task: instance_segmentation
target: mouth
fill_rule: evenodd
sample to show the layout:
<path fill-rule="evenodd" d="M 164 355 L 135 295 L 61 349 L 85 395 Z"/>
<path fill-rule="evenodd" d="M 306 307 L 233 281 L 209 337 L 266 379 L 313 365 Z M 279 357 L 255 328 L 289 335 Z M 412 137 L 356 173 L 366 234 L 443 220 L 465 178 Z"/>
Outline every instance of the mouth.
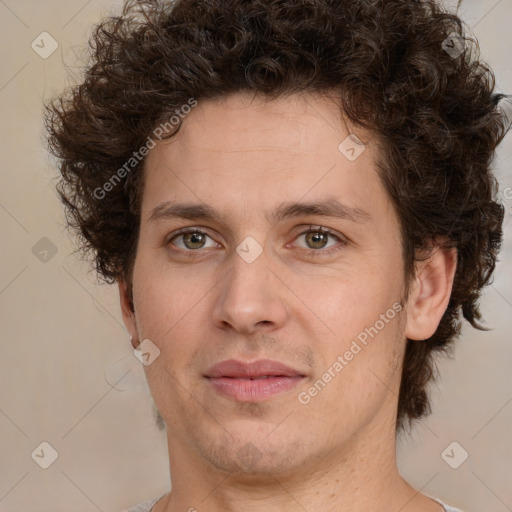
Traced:
<path fill-rule="evenodd" d="M 228 360 L 217 364 L 208 370 L 205 376 L 215 392 L 223 396 L 239 402 L 258 402 L 267 400 L 276 395 L 289 391 L 299 384 L 306 376 L 299 371 L 276 361 L 266 360 L 261 360 L 249 363 L 233 360 Z"/>

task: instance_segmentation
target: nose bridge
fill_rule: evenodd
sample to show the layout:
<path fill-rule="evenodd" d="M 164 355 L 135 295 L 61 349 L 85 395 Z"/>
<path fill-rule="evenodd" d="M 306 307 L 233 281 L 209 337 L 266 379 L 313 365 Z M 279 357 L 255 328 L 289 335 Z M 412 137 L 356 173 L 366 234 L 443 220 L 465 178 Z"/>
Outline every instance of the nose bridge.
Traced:
<path fill-rule="evenodd" d="M 256 296 L 256 294 L 265 290 L 259 287 L 264 283 L 268 284 L 268 277 L 272 274 L 269 268 L 270 264 L 267 252 L 262 248 L 258 250 L 251 242 L 244 241 L 238 247 L 230 262 L 231 266 L 231 271 L 228 277 L 229 284 L 235 293 L 237 290 L 244 291 L 248 290 L 252 291 L 251 295 Z"/>
<path fill-rule="evenodd" d="M 263 326 L 267 328 L 276 328 L 285 321 L 286 309 L 278 282 L 271 269 L 271 264 L 266 253 L 261 246 L 255 244 L 255 240 L 245 239 L 237 248 L 230 259 L 230 270 L 222 281 L 220 293 L 215 304 L 214 315 L 216 323 L 225 327 L 229 325 L 236 330 L 250 332 Z"/>

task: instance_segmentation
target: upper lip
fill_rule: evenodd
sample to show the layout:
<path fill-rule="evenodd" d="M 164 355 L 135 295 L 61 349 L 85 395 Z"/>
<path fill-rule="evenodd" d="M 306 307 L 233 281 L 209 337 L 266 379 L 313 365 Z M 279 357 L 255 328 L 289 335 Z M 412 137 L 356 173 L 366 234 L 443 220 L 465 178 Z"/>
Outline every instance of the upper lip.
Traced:
<path fill-rule="evenodd" d="M 259 360 L 249 363 L 230 359 L 220 362 L 211 367 L 207 372 L 205 376 L 209 378 L 218 378 L 222 377 L 239 378 L 254 378 L 268 376 L 284 376 L 289 377 L 304 376 L 302 373 L 280 362 L 266 359 Z"/>

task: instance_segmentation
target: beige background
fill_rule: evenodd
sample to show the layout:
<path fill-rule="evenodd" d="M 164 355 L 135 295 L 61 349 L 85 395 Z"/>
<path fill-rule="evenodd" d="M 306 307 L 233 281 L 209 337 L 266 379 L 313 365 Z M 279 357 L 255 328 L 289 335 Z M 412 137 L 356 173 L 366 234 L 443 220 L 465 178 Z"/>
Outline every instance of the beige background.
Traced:
<path fill-rule="evenodd" d="M 98 284 L 88 266 L 72 254 L 73 244 L 65 230 L 61 208 L 53 188 L 54 165 L 45 151 L 41 119 L 42 103 L 78 77 L 83 56 L 81 51 L 93 23 L 121 3 L 99 0 L 0 0 L 0 61 L 1 155 L 0 218 L 1 237 L 0 300 L 1 321 L 0 396 L 0 512 L 73 512 L 116 511 L 165 492 L 169 485 L 165 437 L 155 426 L 152 405 L 141 367 L 131 353 L 128 336 L 121 322 L 116 288 Z M 511 349 L 512 309 L 512 199 L 507 206 L 505 245 L 494 283 L 483 296 L 483 311 L 492 332 L 482 333 L 465 328 L 453 359 L 440 362 L 442 378 L 434 388 L 434 413 L 400 443 L 399 462 L 404 475 L 422 492 L 438 496 L 468 512 L 512 512 L 512 445 L 510 436 L 512 420 Z M 499 89 L 512 94 L 512 0 L 464 0 L 461 12 L 480 41 L 483 55 L 495 69 Z M 499 150 L 495 167 L 503 190 L 512 186 L 512 132 Z M 45 440 L 58 452 L 58 459 L 47 469 L 40 468 L 30 455 Z M 31 48 L 32 41 L 45 30 L 60 46 L 45 60 Z M 453 440 L 458 443 L 450 460 L 458 460 L 465 449 L 470 457 L 454 470 L 440 456 Z"/>

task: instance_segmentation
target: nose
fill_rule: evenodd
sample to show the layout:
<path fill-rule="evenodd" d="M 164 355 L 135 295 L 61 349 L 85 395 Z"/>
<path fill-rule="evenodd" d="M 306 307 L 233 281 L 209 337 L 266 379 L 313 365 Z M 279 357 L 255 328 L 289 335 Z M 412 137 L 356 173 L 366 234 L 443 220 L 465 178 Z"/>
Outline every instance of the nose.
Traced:
<path fill-rule="evenodd" d="M 222 329 L 232 329 L 244 334 L 252 334 L 258 332 L 271 332 L 283 326 L 286 322 L 289 313 L 285 302 L 286 292 L 285 285 L 270 268 L 264 251 L 255 261 L 249 263 L 236 253 L 232 255 L 231 269 L 219 283 L 218 292 L 213 312 L 213 319 L 216 326 Z"/>

